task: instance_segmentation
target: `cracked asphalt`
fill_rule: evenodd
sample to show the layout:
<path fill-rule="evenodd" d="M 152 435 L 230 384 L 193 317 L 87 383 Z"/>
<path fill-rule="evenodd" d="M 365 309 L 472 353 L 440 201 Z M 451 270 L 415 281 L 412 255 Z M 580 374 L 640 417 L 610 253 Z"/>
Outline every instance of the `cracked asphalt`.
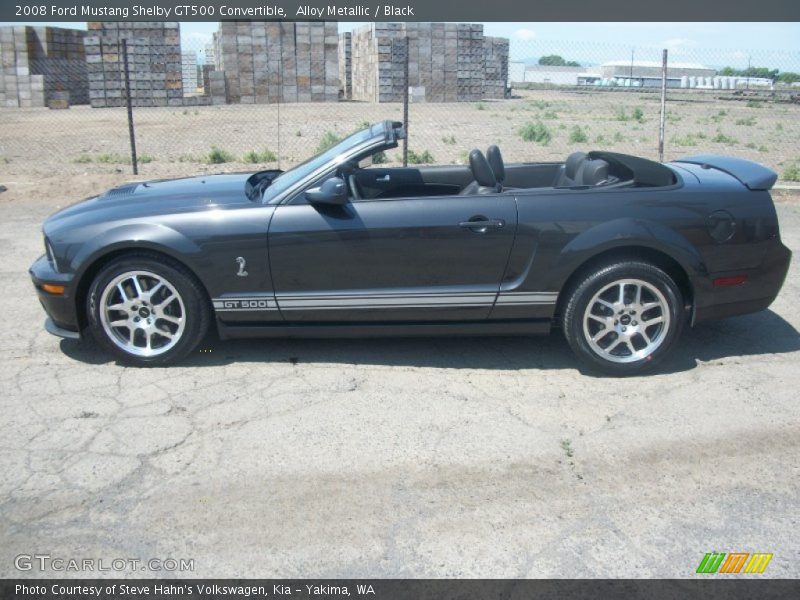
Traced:
<path fill-rule="evenodd" d="M 796 256 L 784 290 L 770 311 L 700 326 L 686 334 L 673 359 L 656 375 L 621 380 L 582 375 L 561 337 L 344 341 L 212 341 L 180 367 L 144 370 L 119 366 L 89 344 L 58 340 L 42 330 L 43 314 L 28 279 L 27 267 L 41 252 L 40 224 L 57 202 L 35 193 L 0 196 L 0 257 L 5 291 L 0 297 L 3 333 L 0 349 L 0 577 L 99 575 L 49 570 L 17 571 L 13 562 L 20 553 L 66 558 L 194 559 L 194 572 L 154 572 L 129 569 L 101 576 L 420 577 L 691 577 L 706 551 L 774 553 L 764 577 L 800 577 L 800 408 L 797 391 L 800 386 L 800 266 L 800 196 L 787 197 L 777 204 L 785 242 Z"/>

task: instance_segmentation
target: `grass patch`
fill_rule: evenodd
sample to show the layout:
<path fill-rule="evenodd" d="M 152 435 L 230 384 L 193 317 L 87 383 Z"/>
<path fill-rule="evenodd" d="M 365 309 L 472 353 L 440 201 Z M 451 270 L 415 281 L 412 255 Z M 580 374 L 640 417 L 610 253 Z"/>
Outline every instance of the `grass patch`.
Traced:
<path fill-rule="evenodd" d="M 746 143 L 746 148 L 756 150 L 763 153 L 768 152 L 769 150 L 766 146 L 762 145 L 756 145 L 755 143 L 751 142 L 747 144 Z"/>
<path fill-rule="evenodd" d="M 234 156 L 230 153 L 225 150 L 215 146 L 212 146 L 209 152 L 206 157 L 206 161 L 210 164 L 220 164 L 234 161 Z"/>
<path fill-rule="evenodd" d="M 146 153 L 144 153 L 138 156 L 137 157 L 137 162 L 140 164 L 148 164 L 155 161 L 156 159 L 155 157 Z"/>
<path fill-rule="evenodd" d="M 724 110 L 719 110 L 716 114 L 711 116 L 710 120 L 715 123 L 721 123 L 727 115 L 727 111 L 723 109 Z"/>
<path fill-rule="evenodd" d="M 717 133 L 711 141 L 716 143 L 720 143 L 728 145 L 734 145 L 738 144 L 738 140 L 719 131 Z"/>
<path fill-rule="evenodd" d="M 562 449 L 565 453 L 568 458 L 572 458 L 574 455 L 574 451 L 571 445 L 571 440 L 567 439 L 562 439 L 561 444 Z"/>
<path fill-rule="evenodd" d="M 456 138 L 452 135 L 448 136 L 444 136 L 441 138 L 443 143 L 450 145 L 455 145 L 456 143 Z"/>
<path fill-rule="evenodd" d="M 777 131 L 782 132 L 784 129 L 783 125 L 781 123 L 777 123 L 775 128 L 776 130 Z"/>
<path fill-rule="evenodd" d="M 385 152 L 381 151 L 372 155 L 372 164 L 384 164 L 389 161 L 386 155 Z"/>
<path fill-rule="evenodd" d="M 598 135 L 597 135 L 594 141 L 596 144 L 600 144 L 605 143 L 605 136 L 602 134 Z"/>
<path fill-rule="evenodd" d="M 643 110 L 639 107 L 634 108 L 633 112 L 629 115 L 623 106 L 618 106 L 615 111 L 614 118 L 615 120 L 625 122 L 632 121 L 636 121 L 640 123 L 644 123 L 644 114 Z"/>
<path fill-rule="evenodd" d="M 795 163 L 787 167 L 784 171 L 782 175 L 782 179 L 786 181 L 796 182 L 800 182 L 800 165 Z"/>
<path fill-rule="evenodd" d="M 571 130 L 569 136 L 569 143 L 584 143 L 588 141 L 588 137 L 586 132 L 583 128 L 576 124 Z"/>
<path fill-rule="evenodd" d="M 427 149 L 418 154 L 418 153 L 410 149 L 408 151 L 408 164 L 429 164 L 435 162 L 435 160 L 431 153 Z"/>
<path fill-rule="evenodd" d="M 528 107 L 543 110 L 550 107 L 551 103 L 547 101 L 541 100 L 533 100 L 528 103 Z"/>
<path fill-rule="evenodd" d="M 264 149 L 263 151 L 259 152 L 255 150 L 251 150 L 244 155 L 243 160 L 246 163 L 250 163 L 254 164 L 258 163 L 277 162 L 278 158 L 276 154 L 268 149 Z"/>
<path fill-rule="evenodd" d="M 546 146 L 552 139 L 552 134 L 548 128 L 543 124 L 538 121 L 533 123 L 529 123 L 522 127 L 519 132 L 521 138 L 525 141 L 538 143 Z"/>
<path fill-rule="evenodd" d="M 318 154 L 332 147 L 341 141 L 341 137 L 335 133 L 331 131 L 326 131 L 316 148 L 314 153 Z"/>
<path fill-rule="evenodd" d="M 480 102 L 478 102 L 475 106 L 476 109 L 480 111 L 486 110 L 486 106 L 484 103 Z"/>
<path fill-rule="evenodd" d="M 116 153 L 104 153 L 99 155 L 95 158 L 95 162 L 105 164 L 124 164 L 130 162 L 128 158 Z"/>
<path fill-rule="evenodd" d="M 757 122 L 755 117 L 750 116 L 750 117 L 741 118 L 736 120 L 735 123 L 736 125 L 745 126 L 754 126 Z"/>
<path fill-rule="evenodd" d="M 613 142 L 617 143 L 621 143 L 625 141 L 625 139 L 622 135 L 620 131 L 616 131 L 613 137 Z"/>
<path fill-rule="evenodd" d="M 698 140 L 703 140 L 707 137 L 704 133 L 700 132 L 701 133 L 688 133 L 684 135 L 673 136 L 670 140 L 670 143 L 677 146 L 688 147 L 692 147 L 697 145 Z"/>
<path fill-rule="evenodd" d="M 748 100 L 746 103 L 746 107 L 751 108 L 762 108 L 763 106 L 763 102 L 758 100 Z"/>
<path fill-rule="evenodd" d="M 552 111 L 547 111 L 542 114 L 542 118 L 548 120 L 558 120 L 559 116 L 556 112 L 551 110 Z"/>
<path fill-rule="evenodd" d="M 76 163 L 83 164 L 92 162 L 92 157 L 88 155 L 84 154 L 82 154 L 74 159 L 75 164 Z"/>

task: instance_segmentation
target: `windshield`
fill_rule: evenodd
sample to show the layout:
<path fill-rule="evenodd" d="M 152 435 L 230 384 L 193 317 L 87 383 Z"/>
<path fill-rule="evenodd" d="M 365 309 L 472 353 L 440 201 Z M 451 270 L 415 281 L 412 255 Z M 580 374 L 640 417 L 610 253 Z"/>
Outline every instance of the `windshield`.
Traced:
<path fill-rule="evenodd" d="M 384 125 L 380 123 L 350 135 L 330 148 L 310 158 L 274 179 L 265 192 L 265 200 L 275 197 L 295 184 L 309 174 L 340 156 L 345 155 L 350 149 L 379 135 L 382 137 L 384 133 Z"/>

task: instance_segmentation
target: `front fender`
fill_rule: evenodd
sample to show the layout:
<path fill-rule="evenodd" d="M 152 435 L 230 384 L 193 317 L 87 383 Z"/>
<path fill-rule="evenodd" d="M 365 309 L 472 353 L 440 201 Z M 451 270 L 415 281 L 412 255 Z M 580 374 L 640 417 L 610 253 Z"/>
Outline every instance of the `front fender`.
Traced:
<path fill-rule="evenodd" d="M 75 272 L 75 279 L 79 280 L 88 268 L 103 256 L 122 249 L 131 249 L 154 250 L 173 257 L 182 262 L 190 261 L 193 256 L 197 256 L 201 251 L 200 247 L 188 237 L 166 225 L 143 223 L 121 225 L 106 230 L 75 248 L 75 253 L 68 257 L 71 271 Z"/>
<path fill-rule="evenodd" d="M 579 234 L 563 247 L 557 258 L 557 267 L 553 272 L 561 275 L 562 279 L 547 289 L 561 289 L 568 277 L 589 260 L 609 250 L 628 247 L 646 247 L 669 256 L 679 264 L 693 283 L 707 273 L 707 268 L 699 252 L 684 235 L 665 225 L 645 219 L 622 218 L 601 223 Z"/>

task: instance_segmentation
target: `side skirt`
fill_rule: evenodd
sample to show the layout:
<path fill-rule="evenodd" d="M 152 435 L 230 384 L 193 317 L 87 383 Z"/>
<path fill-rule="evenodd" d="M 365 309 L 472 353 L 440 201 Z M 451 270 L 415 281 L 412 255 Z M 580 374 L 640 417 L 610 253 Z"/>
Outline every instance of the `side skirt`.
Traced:
<path fill-rule="evenodd" d="M 281 325 L 234 325 L 217 322 L 220 339 L 245 338 L 355 338 L 384 337 L 453 336 L 470 336 L 493 335 L 507 336 L 518 335 L 542 335 L 550 333 L 552 325 L 551 319 L 525 320 L 483 322 L 413 323 L 323 324 Z"/>

